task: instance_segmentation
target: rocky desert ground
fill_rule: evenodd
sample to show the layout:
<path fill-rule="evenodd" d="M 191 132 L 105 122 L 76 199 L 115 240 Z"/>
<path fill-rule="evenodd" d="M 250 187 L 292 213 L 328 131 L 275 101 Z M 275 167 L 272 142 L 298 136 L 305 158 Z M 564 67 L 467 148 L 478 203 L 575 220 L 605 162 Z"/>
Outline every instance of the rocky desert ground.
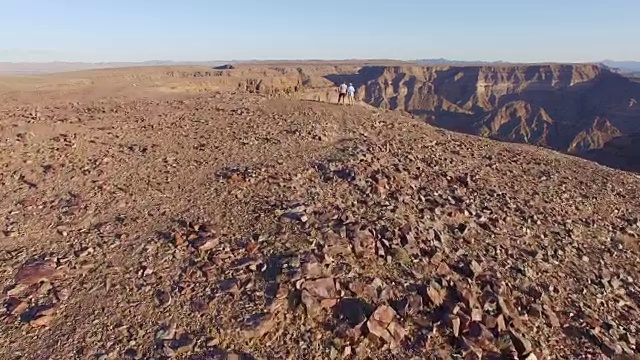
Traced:
<path fill-rule="evenodd" d="M 603 151 L 618 160 L 624 155 L 605 150 L 608 141 L 632 136 L 638 109 L 630 101 L 637 86 L 631 80 L 606 99 L 613 76 L 596 67 L 429 68 L 400 65 L 308 64 L 243 64 L 231 69 L 196 67 L 125 68 L 23 77 L 0 77 L 0 184 L 0 266 L 0 358 L 11 359 L 636 359 L 640 349 L 640 177 L 559 151 Z M 356 107 L 331 104 L 334 82 L 344 80 L 358 85 L 361 102 Z M 471 119 L 467 130 L 488 128 L 485 138 L 437 128 L 447 116 L 458 121 Z M 542 147 L 496 140 L 536 143 Z M 585 121 L 569 124 L 573 115 Z"/>

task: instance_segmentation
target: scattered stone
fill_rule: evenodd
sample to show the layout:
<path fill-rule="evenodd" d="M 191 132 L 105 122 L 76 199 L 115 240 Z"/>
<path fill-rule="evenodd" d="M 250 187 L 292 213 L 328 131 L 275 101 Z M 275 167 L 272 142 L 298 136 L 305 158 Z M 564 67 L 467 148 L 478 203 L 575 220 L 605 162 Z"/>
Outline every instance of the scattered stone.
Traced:
<path fill-rule="evenodd" d="M 208 239 L 203 243 L 195 247 L 198 251 L 205 252 L 209 251 L 213 249 L 218 245 L 219 241 L 220 240 L 216 239 L 212 238 Z"/>
<path fill-rule="evenodd" d="M 474 260 L 473 260 L 470 265 L 471 270 L 474 276 L 475 277 L 476 277 L 482 273 L 482 268 L 478 262 Z"/>
<path fill-rule="evenodd" d="M 334 279 L 330 277 L 307 281 L 303 285 L 303 289 L 307 291 L 311 296 L 321 299 L 336 298 L 337 296 L 337 291 L 335 285 Z"/>
<path fill-rule="evenodd" d="M 396 313 L 390 306 L 384 305 L 378 307 L 372 315 L 372 318 L 379 321 L 384 324 L 388 325 L 390 323 L 394 320 L 396 316 Z"/>
<path fill-rule="evenodd" d="M 304 305 L 308 316 L 313 318 L 318 315 L 321 307 L 319 300 L 318 300 L 306 290 L 302 290 L 301 295 L 301 301 Z"/>
<path fill-rule="evenodd" d="M 367 322 L 367 328 L 370 334 L 377 338 L 382 339 L 393 346 L 403 339 L 407 334 L 406 330 L 395 320 L 397 316 L 396 312 L 389 306 L 385 305 L 380 305 L 374 312 Z"/>
<path fill-rule="evenodd" d="M 155 337 L 156 340 L 164 341 L 167 340 L 171 340 L 175 338 L 176 330 L 176 323 L 172 323 L 167 326 L 162 328 L 156 332 Z"/>
<path fill-rule="evenodd" d="M 352 353 L 352 348 L 351 346 L 347 346 L 344 348 L 343 355 L 343 359 L 347 358 L 351 356 L 353 352 Z"/>
<path fill-rule="evenodd" d="M 29 285 L 19 283 L 14 286 L 7 291 L 7 295 L 11 297 L 14 297 L 19 296 L 25 292 L 29 287 Z"/>
<path fill-rule="evenodd" d="M 460 331 L 461 321 L 459 317 L 455 316 L 451 318 L 452 328 L 454 336 L 457 337 L 460 335 Z"/>
<path fill-rule="evenodd" d="M 555 313 L 549 306 L 545 305 L 543 306 L 544 312 L 544 313 L 549 321 L 553 327 L 559 328 L 561 325 L 559 320 Z"/>
<path fill-rule="evenodd" d="M 640 229 L 637 200 L 640 189 L 637 176 L 532 148 L 482 141 L 425 126 L 399 113 L 289 101 L 263 101 L 292 80 L 302 91 L 323 92 L 324 69 L 267 66 L 259 71 L 277 74 L 275 81 L 263 80 L 245 65 L 237 73 L 209 74 L 164 69 L 158 78 L 188 79 L 200 95 L 126 101 L 116 98 L 70 105 L 47 105 L 61 94 L 36 100 L 44 109 L 11 109 L 16 99 L 9 98 L 0 113 L 7 136 L 1 140 L 3 173 L 0 182 L 7 188 L 1 233 L 8 242 L 0 254 L 3 262 L 0 317 L 5 335 L 0 340 L 19 358 L 38 342 L 52 347 L 44 352 L 53 358 L 252 358 L 230 349 L 251 348 L 259 359 L 274 355 L 286 358 L 403 358 L 517 359 L 622 357 L 637 352 L 639 281 L 636 270 Z M 81 346 L 56 345 L 89 306 L 94 308 L 89 331 Z M 370 72 L 348 75 L 362 84 L 392 91 L 396 71 L 388 68 L 379 80 L 369 81 Z M 439 73 L 436 86 L 469 85 L 453 71 Z M 517 117 L 526 104 L 516 101 L 489 113 Z M 211 216 L 219 235 L 201 223 L 180 221 L 183 216 Z M 241 82 L 236 95 L 214 90 L 218 79 L 225 83 Z M 174 321 L 185 327 L 153 328 L 154 321 Z M 68 302 L 70 293 L 96 303 Z M 485 88 L 501 107 L 499 89 Z M 427 93 L 439 92 L 415 74 Z M 221 168 L 220 181 L 211 181 L 211 169 Z M 591 76 L 580 69 L 569 82 Z M 477 99 L 465 107 L 478 111 Z M 34 256 L 46 260 L 24 262 Z M 79 194 L 64 194 L 66 187 Z"/>
<path fill-rule="evenodd" d="M 640 252 L 640 239 L 626 234 L 619 233 L 615 235 L 611 239 L 614 244 L 619 245 L 628 250 L 636 252 Z"/>
<path fill-rule="evenodd" d="M 16 315 L 20 315 L 27 311 L 29 307 L 29 304 L 25 302 L 19 302 L 10 312 L 11 314 Z"/>
<path fill-rule="evenodd" d="M 15 276 L 15 281 L 20 285 L 28 286 L 43 281 L 50 281 L 60 276 L 61 272 L 57 270 L 53 263 L 48 261 L 38 261 L 24 265 L 19 269 Z"/>
<path fill-rule="evenodd" d="M 434 282 L 432 282 L 429 286 L 427 290 L 427 293 L 429 298 L 431 302 L 434 306 L 439 306 L 443 304 L 446 296 L 446 289 L 442 288 L 441 286 Z"/>
<path fill-rule="evenodd" d="M 376 338 L 380 338 L 389 343 L 394 342 L 394 339 L 390 332 L 387 329 L 387 325 L 377 320 L 373 319 L 369 319 L 367 323 L 367 328 L 370 334 Z"/>
<path fill-rule="evenodd" d="M 396 342 L 399 342 L 403 340 L 408 334 L 408 333 L 405 328 L 401 326 L 398 322 L 394 321 L 388 325 L 388 330 Z"/>
<path fill-rule="evenodd" d="M 281 215 L 292 220 L 296 220 L 305 223 L 309 220 L 306 214 L 306 207 L 302 205 L 297 206 L 289 209 L 281 213 L 283 214 Z"/>
<path fill-rule="evenodd" d="M 49 327 L 55 318 L 51 315 L 45 315 L 38 317 L 35 319 L 30 321 L 29 323 L 34 327 Z"/>
<path fill-rule="evenodd" d="M 520 334 L 512 330 L 509 331 L 509 336 L 516 350 L 521 358 L 526 356 L 532 352 L 532 345 L 530 341 Z"/>

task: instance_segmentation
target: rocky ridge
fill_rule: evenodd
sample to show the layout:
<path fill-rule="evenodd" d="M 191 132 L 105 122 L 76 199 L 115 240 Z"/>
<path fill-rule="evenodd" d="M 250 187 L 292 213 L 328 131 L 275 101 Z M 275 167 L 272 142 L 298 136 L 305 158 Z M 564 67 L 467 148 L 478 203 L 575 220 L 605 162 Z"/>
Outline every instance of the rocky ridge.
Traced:
<path fill-rule="evenodd" d="M 257 94 L 214 92 L 177 99 L 105 99 L 83 102 L 64 102 L 38 107 L 4 105 L 2 112 L 2 234 L 0 251 L 2 292 L 0 351 L 4 359 L 74 358 L 147 359 L 387 358 L 392 359 L 555 359 L 622 358 L 638 353 L 639 288 L 640 180 L 634 175 L 531 146 L 496 142 L 437 129 L 397 112 L 361 107 L 343 107 L 306 101 L 274 100 Z"/>

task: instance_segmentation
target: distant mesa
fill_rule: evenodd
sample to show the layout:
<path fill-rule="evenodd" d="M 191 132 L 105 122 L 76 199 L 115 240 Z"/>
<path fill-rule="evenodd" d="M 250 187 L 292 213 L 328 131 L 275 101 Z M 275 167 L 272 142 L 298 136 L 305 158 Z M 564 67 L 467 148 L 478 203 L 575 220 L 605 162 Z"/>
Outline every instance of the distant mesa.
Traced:
<path fill-rule="evenodd" d="M 214 67 L 215 70 L 228 70 L 235 69 L 235 67 L 231 64 L 225 64 L 223 65 Z"/>

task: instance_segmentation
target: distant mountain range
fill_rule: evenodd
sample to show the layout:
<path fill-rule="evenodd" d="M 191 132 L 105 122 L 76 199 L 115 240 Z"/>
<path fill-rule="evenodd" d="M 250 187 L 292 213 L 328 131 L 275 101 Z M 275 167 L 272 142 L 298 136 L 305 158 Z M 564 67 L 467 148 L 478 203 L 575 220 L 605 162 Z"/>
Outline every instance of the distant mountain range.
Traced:
<path fill-rule="evenodd" d="M 76 62 L 44 62 L 40 63 L 32 62 L 0 62 L 0 74 L 25 75 L 74 71 L 95 69 L 143 66 L 209 66 L 213 67 L 231 63 L 251 62 L 253 60 L 244 60 L 222 61 L 218 60 L 206 61 L 182 61 L 160 60 L 154 60 L 142 62 L 102 62 L 98 63 Z M 442 58 L 434 59 L 418 59 L 410 62 L 426 65 L 476 66 L 491 65 L 507 65 L 516 63 L 501 61 L 469 61 L 453 60 Z M 640 61 L 624 61 L 605 60 L 598 62 L 621 73 L 640 76 Z"/>
<path fill-rule="evenodd" d="M 509 64 L 509 62 L 499 61 L 467 61 L 453 60 L 442 58 L 438 58 L 436 59 L 419 59 L 414 61 L 418 63 L 426 65 L 442 65 L 463 66 L 486 65 L 492 65 Z"/>
<path fill-rule="evenodd" d="M 428 65 L 443 65 L 462 66 L 485 65 L 498 65 L 513 64 L 515 63 L 500 61 L 466 61 L 452 60 L 441 58 L 436 59 L 419 59 L 415 61 L 418 63 Z M 628 74 L 640 75 L 640 61 L 624 61 L 604 60 L 599 62 L 593 62 L 596 63 L 600 63 L 621 73 Z"/>
<path fill-rule="evenodd" d="M 622 73 L 632 74 L 636 75 L 640 75 L 640 61 L 621 61 L 605 60 L 601 62 L 601 63 L 611 68 L 617 69 Z"/>
<path fill-rule="evenodd" d="M 213 67 L 222 65 L 228 63 L 224 61 L 210 61 L 198 62 L 154 60 L 153 61 L 137 62 L 102 62 L 98 63 L 76 62 L 46 62 L 38 63 L 22 62 L 18 63 L 10 62 L 0 62 L 0 74 L 23 75 L 30 75 L 51 73 L 75 71 L 96 69 L 117 68 L 143 66 L 209 66 Z"/>

